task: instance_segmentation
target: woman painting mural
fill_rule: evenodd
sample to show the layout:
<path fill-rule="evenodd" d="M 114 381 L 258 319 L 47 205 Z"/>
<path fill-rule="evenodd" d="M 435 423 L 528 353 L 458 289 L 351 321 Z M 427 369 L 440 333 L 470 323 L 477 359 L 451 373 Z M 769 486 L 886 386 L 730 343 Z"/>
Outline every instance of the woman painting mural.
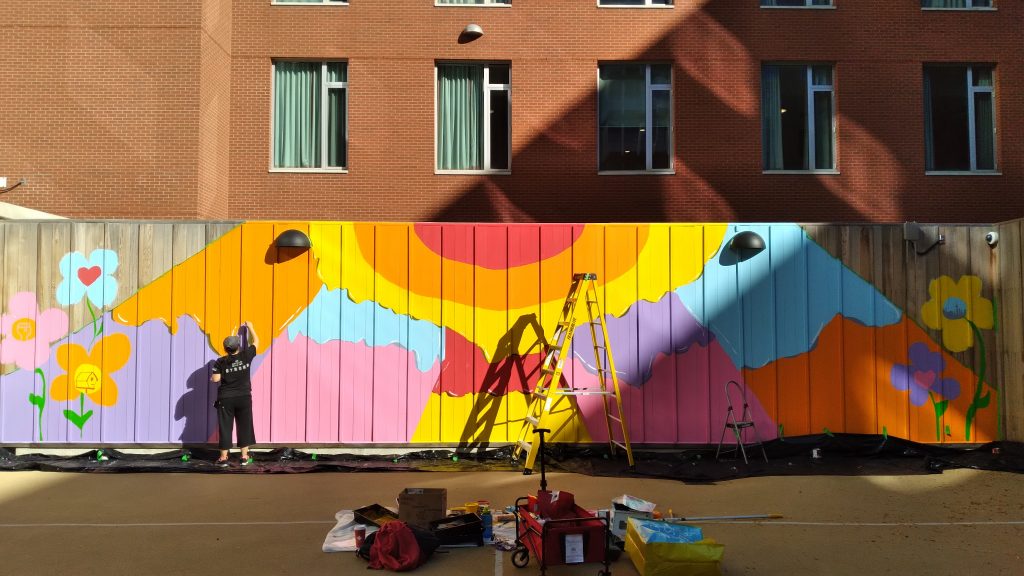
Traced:
<path fill-rule="evenodd" d="M 241 450 L 241 466 L 248 466 L 254 461 L 249 454 L 249 447 L 255 443 L 250 375 L 250 366 L 255 357 L 258 344 L 258 338 L 250 321 L 245 322 L 247 345 L 243 350 L 241 339 L 235 334 L 224 339 L 224 348 L 228 354 L 215 360 L 212 370 L 211 381 L 218 384 L 217 402 L 213 405 L 218 408 L 219 438 L 220 455 L 215 464 L 222 467 L 228 467 L 233 423 L 237 422 L 237 444 Z"/>

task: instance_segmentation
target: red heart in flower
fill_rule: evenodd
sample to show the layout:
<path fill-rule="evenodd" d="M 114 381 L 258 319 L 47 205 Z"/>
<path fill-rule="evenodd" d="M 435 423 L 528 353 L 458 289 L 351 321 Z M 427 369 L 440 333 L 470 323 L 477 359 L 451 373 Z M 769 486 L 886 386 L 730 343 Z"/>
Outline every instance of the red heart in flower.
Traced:
<path fill-rule="evenodd" d="M 930 389 L 935 382 L 937 375 L 934 371 L 916 371 L 914 374 L 914 380 L 921 388 Z"/>
<path fill-rule="evenodd" d="M 90 268 L 78 268 L 77 275 L 80 280 L 85 286 L 89 286 L 99 278 L 101 274 L 101 268 L 98 266 L 94 266 Z"/>

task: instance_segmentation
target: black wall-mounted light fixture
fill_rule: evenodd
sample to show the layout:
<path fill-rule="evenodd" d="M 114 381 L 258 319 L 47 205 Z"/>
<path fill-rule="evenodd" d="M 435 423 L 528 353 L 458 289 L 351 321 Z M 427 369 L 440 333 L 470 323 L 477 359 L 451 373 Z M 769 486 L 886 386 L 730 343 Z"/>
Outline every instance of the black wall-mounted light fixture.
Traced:
<path fill-rule="evenodd" d="M 298 230 L 289 229 L 279 235 L 275 242 L 275 246 L 282 248 L 298 248 L 307 249 L 311 247 L 311 243 L 309 237 L 304 233 Z"/>
<path fill-rule="evenodd" d="M 459 43 L 467 43 L 477 39 L 484 35 L 484 30 L 478 25 L 470 22 L 461 32 L 458 39 Z"/>
<path fill-rule="evenodd" d="M 919 224 L 915 222 L 906 222 L 903 224 L 904 240 L 913 243 L 917 255 L 924 255 L 937 245 L 945 243 L 945 236 L 939 232 L 938 226 L 923 227 Z"/>
<path fill-rule="evenodd" d="M 763 238 L 755 232 L 747 230 L 736 234 L 729 243 L 729 248 L 735 252 L 758 252 L 765 249 L 766 245 Z"/>

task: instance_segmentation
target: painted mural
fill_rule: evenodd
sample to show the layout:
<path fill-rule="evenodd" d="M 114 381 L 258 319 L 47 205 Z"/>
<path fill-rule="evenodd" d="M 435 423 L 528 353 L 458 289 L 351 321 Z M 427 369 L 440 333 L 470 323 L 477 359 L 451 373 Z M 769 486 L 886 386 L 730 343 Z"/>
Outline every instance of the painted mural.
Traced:
<path fill-rule="evenodd" d="M 205 242 L 152 281 L 139 282 L 142 254 L 170 247 L 104 242 L 56 255 L 59 278 L 37 282 L 35 291 L 7 290 L 0 325 L 0 443 L 171 444 L 213 442 L 217 433 L 209 371 L 224 338 L 251 320 L 262 342 L 252 372 L 257 441 L 278 444 L 443 443 L 474 447 L 516 440 L 544 351 L 574 272 L 596 272 L 633 443 L 716 443 L 726 415 L 725 381 L 743 382 L 762 437 L 840 432 L 892 435 L 925 442 L 984 442 L 998 436 L 995 387 L 986 368 L 985 333 L 996 329 L 989 287 L 970 274 L 931 277 L 917 317 L 910 317 L 879 290 L 821 247 L 798 225 L 667 224 L 649 225 L 560 225 L 312 223 L 251 223 L 240 224 Z M 555 442 L 602 442 L 608 440 L 599 396 L 568 397 L 556 409 Z M 564 379 L 575 387 L 598 387 L 590 339 L 577 337 Z M 767 247 L 758 253 L 737 253 L 728 246 L 735 234 L 749 230 L 761 235 Z M 289 228 L 308 234 L 312 250 L 274 247 L 275 237 Z M 16 254 L 6 249 L 7 271 Z"/>

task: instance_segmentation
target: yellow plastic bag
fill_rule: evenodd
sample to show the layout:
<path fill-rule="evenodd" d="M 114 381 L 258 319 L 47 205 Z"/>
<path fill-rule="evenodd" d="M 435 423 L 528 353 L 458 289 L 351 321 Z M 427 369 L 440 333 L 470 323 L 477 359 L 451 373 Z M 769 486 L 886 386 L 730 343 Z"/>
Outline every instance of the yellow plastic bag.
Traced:
<path fill-rule="evenodd" d="M 684 541 L 701 534 L 699 530 L 691 526 L 669 524 L 629 518 L 625 548 L 641 576 L 720 576 L 720 561 L 724 554 L 724 545 L 719 544 L 712 539 L 703 539 L 691 542 Z M 670 541 L 675 526 L 678 526 L 679 541 Z"/>

